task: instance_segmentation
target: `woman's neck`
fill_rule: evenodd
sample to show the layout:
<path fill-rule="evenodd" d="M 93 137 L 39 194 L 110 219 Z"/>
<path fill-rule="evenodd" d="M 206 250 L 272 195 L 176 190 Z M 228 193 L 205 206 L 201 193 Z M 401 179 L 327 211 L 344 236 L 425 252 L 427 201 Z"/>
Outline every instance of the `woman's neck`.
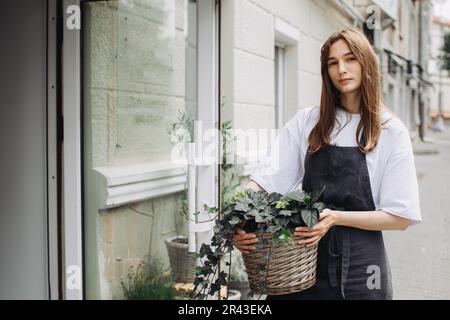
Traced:
<path fill-rule="evenodd" d="M 361 96 L 360 92 L 350 92 L 352 93 L 342 94 L 341 97 L 341 104 L 347 112 L 352 113 L 360 113 L 360 102 Z"/>

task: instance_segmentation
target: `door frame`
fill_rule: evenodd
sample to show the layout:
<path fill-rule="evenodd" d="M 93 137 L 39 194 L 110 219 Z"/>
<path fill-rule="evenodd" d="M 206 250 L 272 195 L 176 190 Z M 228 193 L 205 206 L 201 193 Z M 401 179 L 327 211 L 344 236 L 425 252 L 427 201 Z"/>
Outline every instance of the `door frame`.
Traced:
<path fill-rule="evenodd" d="M 61 295 L 60 284 L 60 277 L 59 214 L 60 201 L 59 194 L 59 151 L 60 133 L 58 129 L 59 118 L 58 109 L 58 101 L 60 85 L 58 78 L 58 56 L 59 52 L 58 25 L 58 14 L 57 10 L 58 6 L 57 0 L 46 0 L 47 10 L 47 76 L 46 102 L 47 114 L 47 170 L 46 174 L 47 178 L 47 234 L 48 266 L 48 299 L 55 300 L 59 299 Z"/>
<path fill-rule="evenodd" d="M 66 25 L 67 11 L 68 6 L 74 5 L 80 8 L 80 0 L 63 0 L 62 13 L 62 33 L 63 37 L 62 50 L 62 97 L 63 131 L 64 141 L 62 150 L 63 154 L 63 187 L 62 199 L 63 203 L 62 224 L 62 240 L 63 244 L 62 257 L 63 261 L 62 266 L 64 272 L 62 278 L 63 298 L 70 300 L 80 300 L 84 298 L 83 290 L 84 284 L 83 255 L 82 184 L 81 139 L 82 135 L 81 116 L 81 75 L 80 57 L 81 49 L 79 29 L 68 29 Z"/>

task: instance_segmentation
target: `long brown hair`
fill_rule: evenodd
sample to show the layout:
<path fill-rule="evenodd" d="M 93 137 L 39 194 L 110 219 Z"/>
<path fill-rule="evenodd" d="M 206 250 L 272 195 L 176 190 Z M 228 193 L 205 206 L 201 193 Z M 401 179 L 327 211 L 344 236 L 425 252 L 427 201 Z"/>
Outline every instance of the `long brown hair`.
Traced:
<path fill-rule="evenodd" d="M 328 59 L 331 45 L 341 39 L 345 41 L 361 66 L 361 95 L 360 108 L 361 120 L 358 126 L 356 134 L 356 138 L 359 147 L 362 152 L 367 153 L 373 149 L 376 145 L 381 132 L 381 122 L 380 109 L 381 105 L 380 76 L 378 59 L 372 47 L 366 37 L 358 30 L 353 28 L 349 28 L 332 34 L 326 41 L 321 50 L 321 64 L 322 86 L 320 106 L 320 117 L 318 122 L 309 135 L 310 152 L 314 153 L 324 146 L 329 146 L 331 141 L 330 136 L 334 126 L 336 114 L 336 108 L 341 105 L 340 98 L 340 93 L 334 86 L 328 73 Z M 362 130 L 364 130 L 366 141 L 365 145 L 362 146 L 358 138 Z"/>

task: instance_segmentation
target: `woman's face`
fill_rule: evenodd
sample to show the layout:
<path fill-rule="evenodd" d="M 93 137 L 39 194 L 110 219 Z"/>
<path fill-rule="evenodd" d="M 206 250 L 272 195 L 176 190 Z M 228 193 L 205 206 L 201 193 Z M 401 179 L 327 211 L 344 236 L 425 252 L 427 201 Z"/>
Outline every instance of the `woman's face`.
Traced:
<path fill-rule="evenodd" d="M 361 65 L 353 54 L 344 40 L 340 39 L 331 45 L 327 65 L 328 63 L 328 73 L 331 80 L 336 89 L 340 91 L 343 94 L 353 93 L 361 89 Z"/>

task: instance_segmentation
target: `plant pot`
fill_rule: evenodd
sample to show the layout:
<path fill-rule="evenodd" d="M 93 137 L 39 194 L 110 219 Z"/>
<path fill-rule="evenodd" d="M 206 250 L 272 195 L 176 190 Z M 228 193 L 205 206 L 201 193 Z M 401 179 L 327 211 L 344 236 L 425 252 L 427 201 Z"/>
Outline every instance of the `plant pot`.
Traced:
<path fill-rule="evenodd" d="M 281 242 L 273 243 L 271 234 L 265 234 L 263 240 L 269 244 L 261 247 L 257 246 L 257 249 L 251 253 L 243 255 L 244 262 L 247 271 L 250 287 L 255 293 L 271 295 L 283 295 L 302 291 L 311 287 L 315 284 L 316 278 L 317 251 L 318 245 L 308 247 L 298 244 L 300 237 L 293 237 L 292 242 L 288 243 Z M 259 243 L 263 243 L 260 234 L 259 237 Z M 269 249 L 271 253 L 270 260 L 268 260 Z"/>
<path fill-rule="evenodd" d="M 195 253 L 188 252 L 188 241 L 187 237 L 178 235 L 166 239 L 165 241 L 168 252 L 170 264 L 172 278 L 175 282 L 187 283 L 191 283 L 195 280 L 196 257 Z"/>

